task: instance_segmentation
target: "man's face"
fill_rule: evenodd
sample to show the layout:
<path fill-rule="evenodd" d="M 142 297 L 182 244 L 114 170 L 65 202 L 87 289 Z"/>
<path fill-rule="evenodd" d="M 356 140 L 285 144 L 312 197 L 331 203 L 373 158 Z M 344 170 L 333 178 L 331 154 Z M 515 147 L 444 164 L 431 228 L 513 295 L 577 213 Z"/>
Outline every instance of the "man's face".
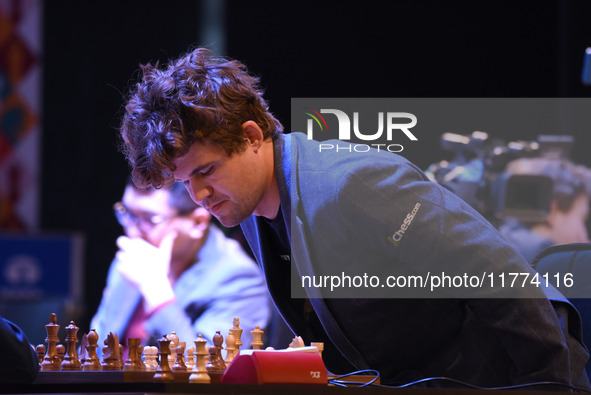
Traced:
<path fill-rule="evenodd" d="M 163 189 L 153 190 L 146 192 L 141 192 L 127 185 L 121 202 L 128 213 L 123 225 L 126 235 L 131 238 L 139 237 L 158 248 L 165 236 L 174 231 L 178 234 L 173 244 L 172 258 L 181 260 L 192 259 L 196 253 L 195 240 L 188 236 L 195 225 L 192 215 L 179 216 L 177 209 L 169 205 L 169 192 Z"/>
<path fill-rule="evenodd" d="M 230 227 L 238 225 L 252 214 L 261 215 L 264 209 L 264 196 L 267 192 L 272 175 L 266 166 L 263 156 L 257 148 L 247 144 L 245 151 L 228 156 L 223 149 L 210 143 L 194 143 L 187 154 L 175 160 L 176 169 L 173 174 L 175 179 L 183 182 L 192 198 L 196 203 L 205 208 L 225 226 Z"/>
<path fill-rule="evenodd" d="M 124 224 L 124 231 L 130 237 L 140 237 L 158 248 L 164 236 L 171 229 L 168 229 L 168 221 L 161 221 L 161 219 L 168 218 L 172 218 L 177 215 L 177 210 L 169 206 L 168 201 L 168 193 L 163 190 L 153 190 L 149 192 L 141 192 L 127 185 L 121 202 L 128 213 L 128 220 Z"/>

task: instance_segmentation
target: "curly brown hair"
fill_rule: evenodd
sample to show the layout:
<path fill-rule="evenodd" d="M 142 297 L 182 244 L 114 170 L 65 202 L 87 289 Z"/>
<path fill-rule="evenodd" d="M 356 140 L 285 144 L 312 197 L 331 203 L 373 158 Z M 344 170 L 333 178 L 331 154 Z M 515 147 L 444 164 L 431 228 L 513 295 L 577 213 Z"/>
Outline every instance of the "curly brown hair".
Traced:
<path fill-rule="evenodd" d="M 132 168 L 132 176 L 135 183 L 143 187 L 150 185 L 159 188 L 172 182 L 175 168 L 173 161 L 187 153 L 192 144 L 197 142 L 214 144 L 224 149 L 229 156 L 245 150 L 245 140 L 241 125 L 248 120 L 256 122 L 267 139 L 283 131 L 282 125 L 270 112 L 259 85 L 259 79 L 248 74 L 246 66 L 237 61 L 214 56 L 212 52 L 203 48 L 198 48 L 170 62 L 167 67 L 160 69 L 158 63 L 154 66 L 149 64 L 140 66 L 143 73 L 141 81 L 133 88 L 127 101 L 120 129 L 122 142 L 120 147 Z"/>

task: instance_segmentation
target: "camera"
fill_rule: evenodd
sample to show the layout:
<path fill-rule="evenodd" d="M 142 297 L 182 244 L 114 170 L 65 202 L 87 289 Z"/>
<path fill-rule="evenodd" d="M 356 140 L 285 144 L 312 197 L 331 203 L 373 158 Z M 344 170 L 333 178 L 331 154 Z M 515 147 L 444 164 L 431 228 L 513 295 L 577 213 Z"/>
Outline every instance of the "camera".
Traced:
<path fill-rule="evenodd" d="M 429 178 L 455 193 L 478 211 L 495 226 L 507 217 L 512 217 L 524 223 L 534 223 L 544 221 L 549 211 L 553 195 L 553 182 L 550 177 L 541 175 L 511 174 L 505 170 L 507 164 L 515 159 L 541 157 L 556 159 L 568 158 L 573 144 L 573 137 L 565 135 L 541 135 L 534 141 L 506 141 L 490 137 L 486 132 L 476 131 L 467 136 L 453 133 L 444 133 L 441 137 L 441 146 L 444 150 L 452 152 L 453 156 L 451 160 L 443 160 L 430 166 L 426 171 Z"/>

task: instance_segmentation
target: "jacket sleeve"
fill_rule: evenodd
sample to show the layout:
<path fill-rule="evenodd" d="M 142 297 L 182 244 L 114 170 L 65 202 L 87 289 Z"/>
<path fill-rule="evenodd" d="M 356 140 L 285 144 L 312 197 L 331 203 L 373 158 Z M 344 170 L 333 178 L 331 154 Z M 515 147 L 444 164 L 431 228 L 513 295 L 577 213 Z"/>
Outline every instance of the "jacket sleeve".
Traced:
<path fill-rule="evenodd" d="M 36 378 L 39 368 L 38 356 L 22 330 L 15 324 L 1 317 L 0 318 L 0 350 L 2 350 L 0 361 L 0 382 L 5 383 L 32 383 Z"/>
<path fill-rule="evenodd" d="M 141 301 L 141 296 L 138 290 L 121 275 L 116 268 L 116 259 L 111 264 L 107 277 L 106 283 L 99 306 L 90 323 L 90 329 L 94 329 L 99 336 L 99 346 L 97 349 L 97 355 L 102 358 L 102 350 L 103 342 L 107 337 L 110 332 L 114 332 L 121 338 L 126 330 L 134 312 L 137 306 Z"/>

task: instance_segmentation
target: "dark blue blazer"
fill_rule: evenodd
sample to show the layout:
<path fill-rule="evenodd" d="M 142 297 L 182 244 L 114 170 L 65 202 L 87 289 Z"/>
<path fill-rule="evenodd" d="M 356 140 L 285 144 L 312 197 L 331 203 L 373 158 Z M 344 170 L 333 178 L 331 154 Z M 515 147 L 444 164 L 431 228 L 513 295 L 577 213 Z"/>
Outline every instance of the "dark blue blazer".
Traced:
<path fill-rule="evenodd" d="M 275 268 L 282 264 L 262 218 L 251 216 L 241 226 L 254 254 L 264 270 L 271 295 L 287 323 L 296 334 L 306 325 L 305 315 L 293 307 L 297 298 L 308 298 L 329 344 L 324 358 L 329 369 L 343 374 L 346 366 L 337 362 L 344 359 L 352 369 L 378 369 L 383 382 L 393 384 L 427 377 L 442 376 L 490 387 L 545 381 L 553 381 L 590 388 L 584 369 L 589 354 L 581 341 L 580 319 L 575 309 L 552 287 L 527 286 L 508 289 L 496 285 L 488 288 L 452 287 L 432 294 L 420 288 L 377 288 L 367 287 L 327 289 L 301 286 L 302 276 L 361 275 L 369 273 L 384 280 L 387 274 L 405 277 L 430 273 L 460 276 L 466 273 L 496 280 L 504 273 L 521 273 L 532 277 L 536 273 L 499 234 L 495 228 L 466 203 L 450 192 L 427 179 L 422 171 L 402 157 L 388 152 L 319 152 L 319 144 L 299 132 L 274 138 L 275 169 L 281 201 L 281 211 L 291 246 L 292 280 L 277 275 Z M 284 291 L 291 285 L 291 296 Z M 320 339 L 303 339 L 308 343 Z"/>

